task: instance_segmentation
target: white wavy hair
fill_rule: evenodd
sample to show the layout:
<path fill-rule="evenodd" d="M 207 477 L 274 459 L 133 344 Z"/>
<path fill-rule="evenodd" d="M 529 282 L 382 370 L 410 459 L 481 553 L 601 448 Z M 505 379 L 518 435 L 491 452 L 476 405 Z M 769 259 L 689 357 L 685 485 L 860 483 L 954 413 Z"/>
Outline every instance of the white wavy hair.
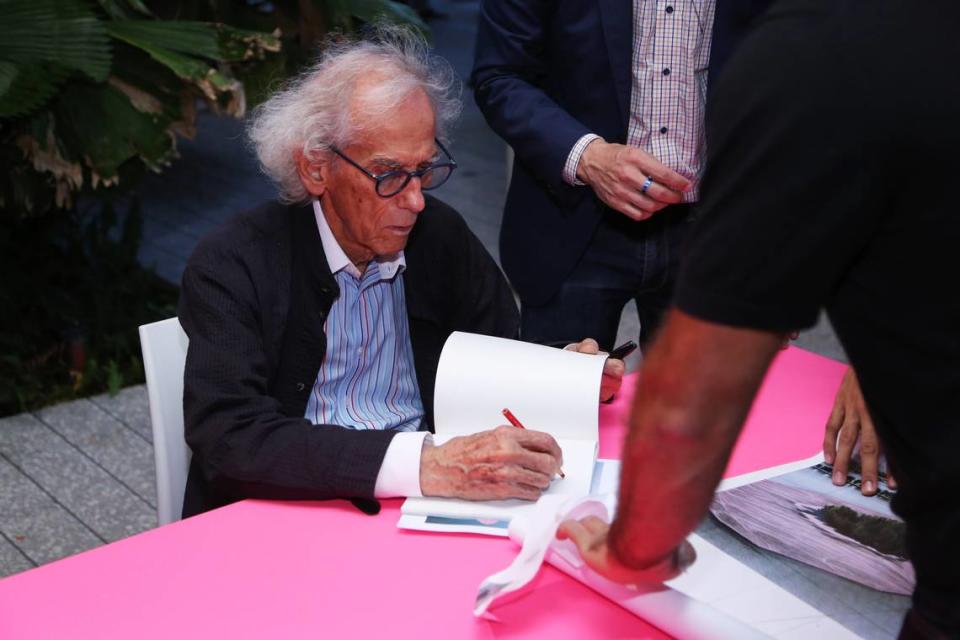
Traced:
<path fill-rule="evenodd" d="M 346 147 L 363 126 L 375 126 L 378 117 L 388 112 L 419 87 L 425 92 L 433 107 L 438 138 L 446 142 L 450 125 L 456 120 L 461 110 L 460 83 L 449 63 L 430 53 L 426 42 L 411 29 L 395 26 L 377 25 L 360 41 L 330 41 L 315 64 L 294 78 L 254 111 L 248 126 L 248 135 L 254 147 L 262 169 L 277 185 L 281 200 L 288 203 L 305 201 L 310 197 L 300 180 L 296 163 L 298 152 L 313 160 L 333 147 Z M 359 80 L 374 71 L 381 73 L 382 82 L 365 92 L 362 117 L 351 117 L 351 98 Z"/>

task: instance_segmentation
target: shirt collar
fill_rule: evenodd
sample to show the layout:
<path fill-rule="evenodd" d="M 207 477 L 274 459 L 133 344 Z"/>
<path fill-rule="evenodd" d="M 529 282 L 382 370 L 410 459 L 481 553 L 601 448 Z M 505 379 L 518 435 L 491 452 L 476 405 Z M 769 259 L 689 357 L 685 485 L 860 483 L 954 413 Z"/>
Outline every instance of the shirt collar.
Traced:
<path fill-rule="evenodd" d="M 313 199 L 313 206 L 315 217 L 323 248 L 331 274 L 335 274 L 342 270 L 346 270 L 350 275 L 357 279 L 361 279 L 361 274 L 357 268 L 346 255 L 336 239 L 325 217 L 319 199 Z M 400 251 L 396 253 L 383 256 L 376 256 L 372 262 L 377 262 L 380 280 L 390 280 L 399 272 L 404 271 L 406 266 L 404 252 Z"/>

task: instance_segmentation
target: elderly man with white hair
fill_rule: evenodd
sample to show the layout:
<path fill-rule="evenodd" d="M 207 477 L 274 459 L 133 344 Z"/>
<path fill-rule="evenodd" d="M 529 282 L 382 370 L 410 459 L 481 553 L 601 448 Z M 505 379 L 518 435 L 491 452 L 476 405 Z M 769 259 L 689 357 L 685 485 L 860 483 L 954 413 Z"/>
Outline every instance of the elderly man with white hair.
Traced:
<path fill-rule="evenodd" d="M 258 108 L 249 130 L 263 169 L 278 185 L 281 200 L 240 215 L 199 243 L 183 275 L 179 317 L 190 339 L 184 381 L 185 430 L 193 455 L 184 501 L 184 517 L 244 498 L 293 499 L 352 498 L 362 509 L 376 510 L 375 497 L 427 495 L 472 499 L 537 498 L 560 468 L 561 451 L 549 434 L 503 426 L 434 447 L 429 437 L 436 366 L 446 337 L 457 330 L 507 337 L 517 335 L 518 315 L 511 292 L 495 263 L 455 210 L 423 193 L 444 184 L 457 165 L 440 141 L 461 109 L 450 65 L 429 54 L 423 41 L 406 31 L 381 27 L 370 40 L 331 45 L 318 63 Z M 610 397 L 619 386 L 624 363 L 611 360 L 607 365 L 601 397 Z M 596 352 L 596 343 L 586 339 L 577 348 Z"/>

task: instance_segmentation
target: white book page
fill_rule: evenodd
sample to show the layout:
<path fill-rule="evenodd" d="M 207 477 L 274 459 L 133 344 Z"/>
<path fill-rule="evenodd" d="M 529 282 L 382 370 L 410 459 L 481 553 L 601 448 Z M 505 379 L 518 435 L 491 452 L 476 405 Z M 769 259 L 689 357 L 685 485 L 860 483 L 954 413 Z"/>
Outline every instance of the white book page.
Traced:
<path fill-rule="evenodd" d="M 508 522 L 501 520 L 480 520 L 473 518 L 453 518 L 438 516 L 407 515 L 403 514 L 396 525 L 400 529 L 439 532 L 444 533 L 468 533 L 500 537 L 508 537 Z"/>
<path fill-rule="evenodd" d="M 693 533 L 688 539 L 697 551 L 697 560 L 686 573 L 660 587 L 634 590 L 608 580 L 588 569 L 570 544 L 554 543 L 546 556 L 546 561 L 619 605 L 676 637 L 694 640 L 742 640 L 767 637 L 782 640 L 799 640 L 809 638 L 821 640 L 852 640 L 858 636 L 813 607 L 734 559 Z"/>
<path fill-rule="evenodd" d="M 667 584 L 671 589 L 642 594 L 632 593 L 604 580 L 588 570 L 575 552 L 558 544 L 558 553 L 548 554 L 546 560 L 619 604 L 677 637 L 718 639 L 722 637 L 739 638 L 746 636 L 734 627 L 727 636 L 718 632 L 725 622 L 702 607 L 695 612 L 677 595 L 682 594 L 700 603 L 708 604 L 718 612 L 752 627 L 765 635 L 782 640 L 797 640 L 814 637 L 820 640 L 846 640 L 858 636 L 814 607 L 721 550 L 697 534 L 691 534 L 688 539 L 697 552 L 697 559 L 687 571 Z M 611 513 L 615 510 L 621 466 L 620 460 L 597 460 L 591 494 L 604 497 Z M 768 477 L 770 469 L 732 479 L 736 487 L 747 477 Z M 799 463 L 774 468 L 780 470 Z M 717 491 L 728 489 L 721 484 Z"/>
<path fill-rule="evenodd" d="M 776 584 L 725 553 L 696 534 L 692 534 L 689 538 L 697 553 L 697 559 L 687 572 L 667 583 L 671 588 L 699 601 L 709 604 L 725 614 L 742 621 L 773 638 L 788 639 L 817 638 L 821 640 L 853 639 L 859 637 L 824 614 Z"/>
<path fill-rule="evenodd" d="M 736 488 L 812 467 L 824 461 L 823 453 L 821 451 L 810 458 L 763 469 L 757 471 L 723 479 L 717 488 L 717 492 L 727 491 Z"/>
<path fill-rule="evenodd" d="M 549 433 L 558 439 L 575 439 L 598 440 L 598 401 L 605 358 L 507 339 L 454 331 L 446 342 L 438 366 L 434 398 L 434 426 L 438 436 L 470 434 L 508 424 L 501 411 L 507 407 L 526 428 Z"/>

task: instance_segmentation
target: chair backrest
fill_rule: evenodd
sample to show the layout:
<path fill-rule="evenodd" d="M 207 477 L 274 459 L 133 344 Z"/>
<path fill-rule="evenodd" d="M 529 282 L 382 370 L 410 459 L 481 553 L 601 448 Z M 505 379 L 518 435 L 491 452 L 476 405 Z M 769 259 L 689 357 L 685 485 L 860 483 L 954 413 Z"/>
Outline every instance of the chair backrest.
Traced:
<path fill-rule="evenodd" d="M 156 469 L 157 505 L 159 526 L 181 519 L 184 492 L 191 453 L 184 437 L 183 396 L 183 381 L 188 339 L 176 317 L 140 326 L 139 330 L 150 408 Z"/>

